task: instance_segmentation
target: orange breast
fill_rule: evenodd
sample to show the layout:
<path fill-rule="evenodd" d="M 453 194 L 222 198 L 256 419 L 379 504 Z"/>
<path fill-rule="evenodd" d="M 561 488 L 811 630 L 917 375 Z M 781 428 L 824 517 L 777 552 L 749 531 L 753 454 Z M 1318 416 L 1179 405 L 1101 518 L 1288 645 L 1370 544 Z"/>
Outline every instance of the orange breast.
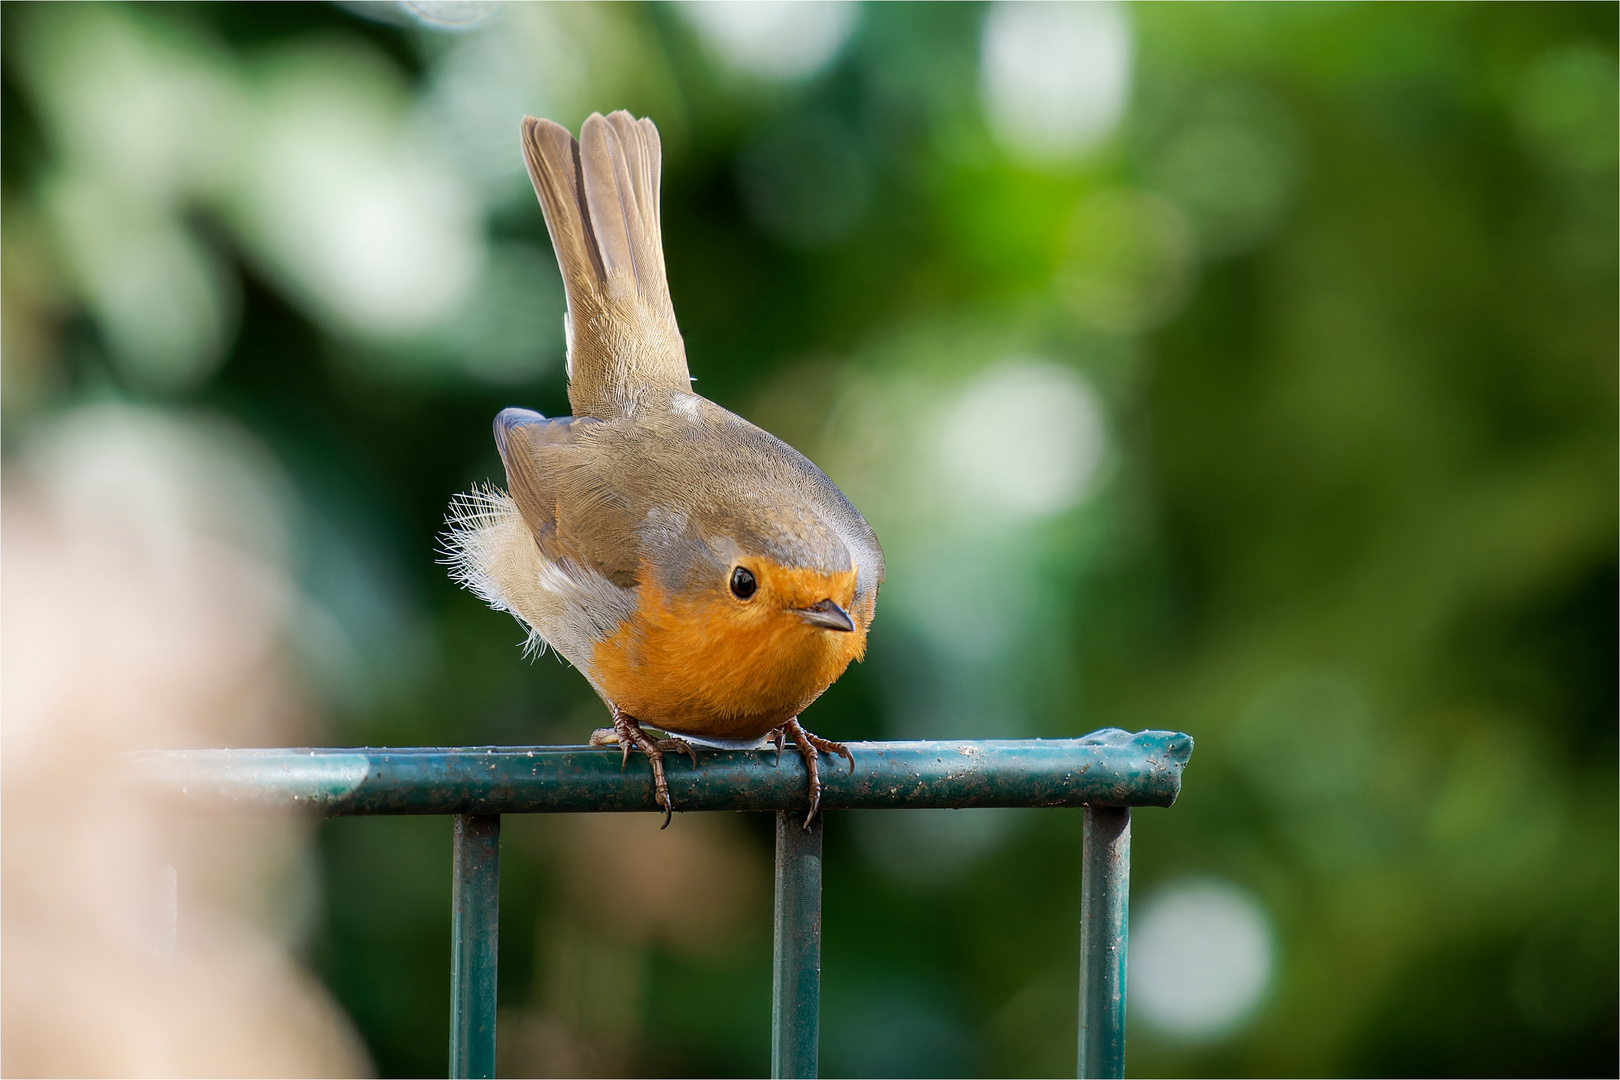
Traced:
<path fill-rule="evenodd" d="M 595 645 L 591 676 L 611 702 L 646 724 L 670 731 L 717 739 L 756 739 L 802 711 L 864 653 L 868 612 L 851 612 L 857 629 L 841 633 L 810 625 L 791 611 L 829 598 L 849 611 L 856 578 L 855 570 L 829 574 L 750 561 L 760 587 L 748 601 L 740 601 L 721 588 L 690 597 L 659 591 L 654 574 L 643 573 L 638 613 L 613 636 Z"/>

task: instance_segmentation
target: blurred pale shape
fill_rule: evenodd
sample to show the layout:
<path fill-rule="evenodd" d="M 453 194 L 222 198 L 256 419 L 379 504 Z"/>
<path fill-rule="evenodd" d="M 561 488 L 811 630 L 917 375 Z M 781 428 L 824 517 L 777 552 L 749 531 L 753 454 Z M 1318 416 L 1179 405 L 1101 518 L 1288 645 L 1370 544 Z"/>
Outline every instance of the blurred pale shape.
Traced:
<path fill-rule="evenodd" d="M 235 282 L 184 217 L 196 205 L 218 210 L 254 258 L 322 320 L 372 340 L 405 341 L 439 325 L 457 311 L 477 281 L 483 254 L 478 205 L 424 144 L 412 141 L 408 92 L 387 62 L 358 48 L 304 46 L 275 56 L 245 79 L 195 42 L 134 14 L 88 6 L 67 11 L 46 11 L 25 21 L 24 71 L 54 141 L 64 147 L 47 204 L 68 264 L 118 363 L 136 384 L 168 391 L 196 383 L 218 364 L 234 330 Z"/>
<path fill-rule="evenodd" d="M 71 527 L 91 532 L 114 520 L 119 541 L 137 545 L 151 564 L 179 571 L 196 556 L 199 543 L 220 540 L 277 566 L 287 560 L 289 545 L 286 515 L 292 492 L 266 450 L 232 425 L 210 419 L 178 420 L 150 410 L 108 405 L 72 411 L 29 441 L 28 468 L 56 515 Z"/>
<path fill-rule="evenodd" d="M 796 246 L 812 248 L 828 246 L 848 236 L 860 222 L 870 202 L 873 184 L 870 168 L 854 135 L 831 117 L 810 115 L 772 121 L 744 146 L 738 159 L 738 180 L 744 200 L 753 218 L 767 233 Z"/>
<path fill-rule="evenodd" d="M 418 28 L 434 31 L 460 32 L 479 25 L 500 7 L 494 0 L 337 0 L 337 5 L 352 14 L 366 20 L 392 26 Z"/>
<path fill-rule="evenodd" d="M 234 143 L 230 120 L 240 101 L 224 68 L 199 44 L 118 10 L 89 6 L 33 11 L 22 23 L 22 68 L 60 152 L 42 198 L 70 274 L 105 335 L 113 359 L 132 384 L 166 392 L 195 384 L 216 369 L 234 328 L 235 288 L 214 254 L 181 219 L 184 201 L 211 192 Z"/>
<path fill-rule="evenodd" d="M 1014 360 L 986 370 L 965 387 L 941 417 L 936 433 L 938 457 L 948 477 L 949 490 L 977 506 L 1018 519 L 1047 517 L 1078 505 L 1103 458 L 1105 439 L 1101 408 L 1087 382 L 1073 369 L 1035 360 Z"/>
<path fill-rule="evenodd" d="M 236 144 L 234 124 L 240 108 L 240 93 L 226 64 L 200 43 L 159 22 L 140 17 L 138 12 L 103 5 L 42 5 L 27 15 L 21 30 L 26 46 L 17 52 L 20 67 L 50 127 L 53 144 L 70 170 L 84 170 L 109 180 L 122 192 L 168 204 L 184 193 L 204 190 L 214 183 Z"/>
<path fill-rule="evenodd" d="M 1298 185 L 1298 138 L 1288 117 L 1275 102 L 1248 88 L 1228 87 L 1202 91 L 1170 132 L 1150 154 L 1146 170 L 1150 186 L 1182 209 L 1192 225 L 1199 256 L 1220 258 L 1241 253 L 1256 247 L 1276 228 Z"/>
<path fill-rule="evenodd" d="M 1066 255 L 1054 281 L 1063 299 L 1085 320 L 1105 332 L 1131 335 L 1148 329 L 1174 314 L 1188 294 L 1192 252 L 1191 236 L 1184 217 L 1176 207 L 1162 199 L 1139 192 L 1115 189 L 1094 193 L 1078 204 L 1071 224 Z"/>
<path fill-rule="evenodd" d="M 336 1075 L 368 1071 L 362 1047 L 318 982 L 292 958 L 314 911 L 308 827 L 297 821 L 237 822 L 214 831 L 164 817 L 121 785 L 119 751 L 152 747 L 301 743 L 315 735 L 292 687 L 282 642 L 295 593 L 285 571 L 279 478 L 267 454 L 243 433 L 219 421 L 175 417 L 124 405 L 72 411 L 33 435 L 9 462 L 5 488 L 3 633 L 0 723 L 4 845 L 3 1068 L 7 1075 Z M 73 761 L 74 798 L 63 800 L 63 761 Z"/>
<path fill-rule="evenodd" d="M 7 547 L 7 617 L 30 631 L 8 635 L 5 651 L 5 746 L 23 763 L 50 739 L 69 745 L 76 739 L 112 748 L 186 744 L 231 721 L 257 726 L 251 695 L 216 717 L 207 716 L 206 702 L 233 678 L 245 678 L 272 648 L 275 628 L 290 609 L 291 595 L 278 567 L 287 550 L 277 473 L 261 449 L 235 429 L 212 421 L 179 422 L 148 410 L 106 405 L 70 413 L 31 438 L 19 487 L 29 501 L 20 505 L 18 538 L 56 537 L 47 548 Z M 97 678 L 83 680 L 72 673 L 95 669 Z"/>
<path fill-rule="evenodd" d="M 1586 171 L 1614 167 L 1620 146 L 1620 105 L 1616 105 L 1620 87 L 1615 58 L 1609 53 L 1585 44 L 1551 49 L 1531 64 L 1522 77 L 1514 105 L 1518 122 L 1539 150 L 1558 164 Z"/>
<path fill-rule="evenodd" d="M 519 121 L 525 113 L 544 112 L 544 103 L 537 103 L 520 50 L 510 34 L 479 32 L 459 37 L 437 57 L 418 108 L 432 139 L 445 147 L 453 162 L 468 179 L 490 187 L 523 177 L 523 168 L 519 140 Z"/>
<path fill-rule="evenodd" d="M 502 385 L 528 381 L 560 364 L 564 338 L 562 327 L 565 304 L 556 263 L 549 252 L 532 244 L 506 243 L 492 246 L 477 284 L 452 320 L 427 343 L 438 354 L 452 356 L 461 369 L 484 383 Z"/>
<path fill-rule="evenodd" d="M 571 21 L 550 4 L 524 4 L 502 8 L 499 17 L 447 43 L 434 62 L 418 109 L 420 125 L 446 162 L 495 201 L 529 204 L 534 199 L 519 146 L 519 122 L 525 114 L 557 118 L 574 111 L 578 102 L 587 96 L 587 57 L 600 62 L 606 49 L 600 42 L 580 40 Z"/>
<path fill-rule="evenodd" d="M 419 24 L 428 28 L 459 30 L 471 27 L 485 20 L 498 6 L 492 0 L 401 0 L 400 7 Z"/>
<path fill-rule="evenodd" d="M 1129 1012 L 1164 1032 L 1189 1039 L 1216 1037 L 1233 1031 L 1252 1015 L 1270 983 L 1274 962 L 1271 923 L 1262 905 L 1248 892 L 1227 882 L 1205 881 L 1171 886 L 1151 898 L 1131 920 L 1128 982 Z"/>
<path fill-rule="evenodd" d="M 284 57 L 267 69 L 251 151 L 244 163 L 235 204 L 242 228 L 258 252 L 298 296 L 346 330 L 385 340 L 408 338 L 440 324 L 463 302 L 476 281 L 483 253 L 475 203 L 459 183 L 407 137 L 401 90 L 390 73 L 368 55 L 313 49 Z"/>
<path fill-rule="evenodd" d="M 1045 3 L 1008 0 L 992 5 L 984 25 L 981 46 L 981 92 L 990 123 L 1000 140 L 1016 154 L 1037 161 L 1072 159 L 1098 144 L 1115 128 L 1124 110 L 1130 85 L 1132 41 L 1130 29 L 1120 8 L 1102 1 Z"/>
<path fill-rule="evenodd" d="M 172 212 L 108 184 L 66 178 L 51 189 L 46 201 L 64 253 L 120 368 L 137 385 L 168 391 L 195 385 L 217 368 L 234 329 L 237 306 L 233 279 L 228 277 L 217 256 Z"/>
<path fill-rule="evenodd" d="M 708 47 L 730 68 L 745 74 L 768 79 L 791 80 L 809 76 L 828 64 L 839 52 L 855 26 L 859 7 L 851 0 L 685 0 L 680 9 Z"/>
<path fill-rule="evenodd" d="M 874 653 L 884 678 L 892 731 L 910 738 L 950 733 L 968 737 L 1019 737 L 1031 732 L 1018 668 L 1064 639 L 1063 592 L 1052 584 L 1072 563 L 1071 547 L 1054 550 L 1053 523 L 1085 502 L 1105 461 L 1107 440 L 1101 406 L 1082 376 L 1067 366 L 1022 357 L 991 365 L 956 387 L 909 364 L 957 366 L 1004 346 L 1006 332 L 1000 328 L 980 335 L 924 336 L 891 348 L 889 362 L 906 364 L 908 373 L 850 379 L 829 416 L 819 452 L 831 474 L 869 515 L 884 545 L 890 572 L 883 601 L 897 624 L 898 648 Z"/>
<path fill-rule="evenodd" d="M 1039 595 L 1029 579 L 1032 572 L 1026 549 L 1009 530 L 1021 521 L 1002 510 L 980 506 L 954 507 L 951 524 L 935 535 L 912 538 L 899 554 L 909 580 L 904 588 L 892 589 L 896 608 L 914 620 L 927 641 L 953 661 L 1002 661 Z M 964 737 L 983 732 L 988 724 L 999 737 L 1020 734 L 993 723 L 1008 710 L 966 707 L 961 698 L 943 704 L 915 733 L 955 734 Z M 953 719 L 967 726 L 954 731 Z"/>

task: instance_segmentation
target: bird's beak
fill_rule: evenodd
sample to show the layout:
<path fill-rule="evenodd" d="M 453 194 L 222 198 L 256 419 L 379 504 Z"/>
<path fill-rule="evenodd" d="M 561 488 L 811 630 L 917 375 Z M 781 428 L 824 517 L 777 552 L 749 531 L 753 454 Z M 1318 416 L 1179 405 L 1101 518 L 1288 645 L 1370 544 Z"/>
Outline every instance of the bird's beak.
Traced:
<path fill-rule="evenodd" d="M 811 625 L 839 632 L 852 632 L 855 626 L 849 615 L 831 599 L 824 599 L 809 607 L 801 609 L 790 609 Z"/>

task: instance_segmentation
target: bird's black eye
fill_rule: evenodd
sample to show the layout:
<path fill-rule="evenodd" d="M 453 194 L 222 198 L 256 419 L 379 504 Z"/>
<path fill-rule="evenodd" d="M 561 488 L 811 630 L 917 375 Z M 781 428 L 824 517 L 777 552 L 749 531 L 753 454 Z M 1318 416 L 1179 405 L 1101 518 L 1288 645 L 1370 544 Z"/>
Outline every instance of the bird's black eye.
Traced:
<path fill-rule="evenodd" d="M 758 586 L 755 576 L 746 568 L 739 566 L 734 569 L 730 579 L 730 588 L 733 594 L 740 599 L 747 600 L 756 592 Z"/>

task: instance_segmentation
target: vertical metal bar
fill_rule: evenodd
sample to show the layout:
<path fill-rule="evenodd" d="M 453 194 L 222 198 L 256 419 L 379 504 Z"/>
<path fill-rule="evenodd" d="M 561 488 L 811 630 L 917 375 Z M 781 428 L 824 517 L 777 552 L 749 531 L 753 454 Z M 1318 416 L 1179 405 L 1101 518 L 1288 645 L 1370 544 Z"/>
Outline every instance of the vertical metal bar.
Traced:
<path fill-rule="evenodd" d="M 454 820 L 453 861 L 452 990 L 449 1076 L 453 1078 L 493 1078 L 495 1074 L 497 986 L 500 816 L 496 815 L 457 815 Z"/>
<path fill-rule="evenodd" d="M 808 830 L 804 828 L 800 811 L 777 812 L 776 833 L 774 959 L 771 1060 L 773 1080 L 817 1077 L 818 1063 L 823 816 L 818 815 Z"/>
<path fill-rule="evenodd" d="M 1084 811 L 1080 976 L 1080 1013 L 1077 1075 L 1082 1078 L 1123 1078 L 1124 1072 L 1126 983 L 1130 847 L 1130 808 L 1087 806 Z"/>

